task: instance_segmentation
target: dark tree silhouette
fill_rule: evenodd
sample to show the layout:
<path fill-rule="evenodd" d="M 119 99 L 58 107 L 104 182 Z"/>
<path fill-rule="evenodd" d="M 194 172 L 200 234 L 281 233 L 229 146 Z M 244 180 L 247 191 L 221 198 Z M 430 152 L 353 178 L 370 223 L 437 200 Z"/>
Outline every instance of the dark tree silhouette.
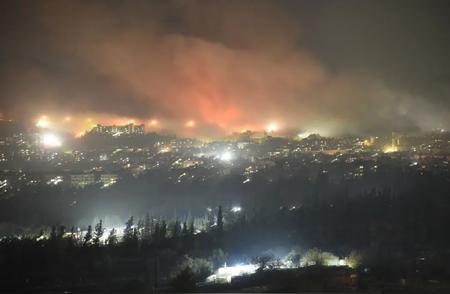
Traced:
<path fill-rule="evenodd" d="M 222 206 L 220 206 L 218 207 L 217 222 L 217 227 L 220 232 L 223 231 L 223 221 Z"/>
<path fill-rule="evenodd" d="M 86 233 L 83 240 L 83 246 L 87 246 L 91 241 L 93 237 L 92 232 L 92 227 L 93 226 L 89 225 Z"/>
<path fill-rule="evenodd" d="M 115 246 L 118 242 L 117 233 L 115 228 L 111 229 L 108 236 L 106 240 L 106 244 L 109 246 Z"/>
<path fill-rule="evenodd" d="M 65 226 L 63 225 L 62 224 L 59 228 L 57 235 L 58 239 L 62 239 L 64 237 L 65 233 Z"/>
<path fill-rule="evenodd" d="M 195 275 L 193 271 L 192 271 L 190 267 L 186 267 L 181 271 L 173 278 L 172 283 L 173 291 L 176 292 L 194 292 L 196 286 L 195 279 Z"/>
<path fill-rule="evenodd" d="M 144 243 L 147 244 L 150 242 L 151 238 L 152 228 L 152 224 L 151 219 L 149 213 L 147 213 L 145 217 L 143 231 L 142 238 Z"/>
<path fill-rule="evenodd" d="M 194 235 L 195 231 L 194 222 L 192 219 L 189 226 L 189 233 L 190 235 Z"/>
<path fill-rule="evenodd" d="M 166 238 L 167 232 L 167 225 L 165 220 L 163 220 L 160 226 L 160 239 L 162 240 Z"/>
<path fill-rule="evenodd" d="M 180 225 L 178 220 L 176 220 L 173 225 L 172 232 L 172 236 L 173 238 L 177 238 L 179 237 L 180 229 Z"/>
<path fill-rule="evenodd" d="M 56 226 L 52 226 L 50 235 L 50 239 L 52 240 L 56 240 L 57 238 L 57 233 Z"/>
<path fill-rule="evenodd" d="M 125 224 L 125 228 L 123 232 L 123 241 L 126 243 L 130 243 L 133 239 L 134 231 L 133 227 L 134 223 L 134 219 L 132 215 L 127 221 Z"/>
<path fill-rule="evenodd" d="M 102 220 L 100 220 L 99 223 L 96 224 L 94 232 L 93 243 L 95 246 L 99 246 L 100 244 L 101 239 L 104 233 L 104 229 L 102 225 Z"/>

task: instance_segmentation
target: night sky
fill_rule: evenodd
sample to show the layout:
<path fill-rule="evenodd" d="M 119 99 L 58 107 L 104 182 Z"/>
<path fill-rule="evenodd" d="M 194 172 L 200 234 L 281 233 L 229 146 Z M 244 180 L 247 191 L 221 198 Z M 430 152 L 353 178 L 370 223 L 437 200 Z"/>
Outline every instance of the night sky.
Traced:
<path fill-rule="evenodd" d="M 0 1 L 0 111 L 3 118 L 32 121 L 44 114 L 51 116 L 72 116 L 78 120 L 91 117 L 100 122 L 108 122 L 128 118 L 143 122 L 157 120 L 159 128 L 185 134 L 188 120 L 196 122 L 191 135 L 218 136 L 247 129 L 260 130 L 273 123 L 286 132 L 315 131 L 325 134 L 376 132 L 396 130 L 425 130 L 450 127 L 450 1 L 346 1 L 108 1 Z M 73 131 L 81 126 L 74 122 Z"/>

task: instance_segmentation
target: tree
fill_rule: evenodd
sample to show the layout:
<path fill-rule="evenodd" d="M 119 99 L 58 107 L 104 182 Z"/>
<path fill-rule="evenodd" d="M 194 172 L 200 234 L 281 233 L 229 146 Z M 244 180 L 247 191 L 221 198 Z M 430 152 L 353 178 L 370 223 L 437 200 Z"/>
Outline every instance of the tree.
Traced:
<path fill-rule="evenodd" d="M 194 221 L 192 219 L 189 226 L 189 233 L 190 235 L 194 235 L 195 231 Z"/>
<path fill-rule="evenodd" d="M 266 255 L 259 256 L 253 259 L 253 263 L 258 265 L 258 272 L 267 268 L 273 268 L 273 264 L 275 260 L 275 258 L 274 256 L 270 254 L 266 254 Z"/>
<path fill-rule="evenodd" d="M 162 240 L 166 238 L 167 230 L 167 225 L 165 221 L 166 220 L 163 220 L 160 226 L 160 239 Z"/>
<path fill-rule="evenodd" d="M 217 225 L 218 229 L 220 232 L 223 231 L 223 221 L 222 206 L 219 205 L 218 209 L 217 220 Z"/>
<path fill-rule="evenodd" d="M 215 217 L 213 212 L 211 208 L 207 208 L 207 229 L 209 229 L 214 225 L 215 221 Z"/>
<path fill-rule="evenodd" d="M 127 221 L 125 224 L 125 228 L 123 232 L 123 241 L 126 243 L 128 243 L 133 240 L 133 236 L 134 232 L 133 228 L 134 222 L 133 216 L 131 216 Z"/>
<path fill-rule="evenodd" d="M 58 239 L 62 239 L 64 237 L 65 231 L 65 226 L 63 225 L 62 224 L 59 228 L 57 235 Z"/>
<path fill-rule="evenodd" d="M 99 223 L 96 224 L 94 232 L 93 243 L 95 246 L 99 246 L 100 244 L 101 239 L 104 233 L 104 229 L 102 225 L 102 220 L 100 220 Z"/>
<path fill-rule="evenodd" d="M 363 255 L 360 253 L 356 251 L 351 251 L 350 255 L 344 259 L 347 266 L 348 266 L 351 268 L 358 268 L 361 264 L 363 260 Z"/>
<path fill-rule="evenodd" d="M 172 284 L 173 290 L 176 294 L 176 292 L 181 293 L 183 292 L 190 293 L 194 292 L 196 285 L 194 272 L 188 267 L 186 267 L 178 273 L 172 280 Z"/>
<path fill-rule="evenodd" d="M 140 219 L 138 220 L 140 221 L 138 221 L 136 229 L 137 233 L 137 238 L 143 239 L 144 227 L 144 220 Z"/>
<path fill-rule="evenodd" d="M 159 221 L 156 221 L 153 234 L 153 239 L 157 241 L 160 239 L 160 226 Z"/>
<path fill-rule="evenodd" d="M 179 236 L 180 229 L 179 231 L 179 229 L 180 225 L 178 220 L 176 220 L 173 226 L 172 233 L 172 237 L 174 238 L 178 238 Z"/>
<path fill-rule="evenodd" d="M 149 213 L 147 213 L 145 217 L 144 223 L 143 234 L 142 238 L 144 243 L 147 244 L 150 242 L 151 238 L 152 228 L 152 224 L 151 219 Z"/>
<path fill-rule="evenodd" d="M 133 229 L 133 231 L 132 240 L 133 244 L 137 244 L 139 239 L 139 231 L 137 227 Z"/>
<path fill-rule="evenodd" d="M 92 227 L 93 226 L 89 225 L 86 233 L 83 240 L 83 246 L 87 246 L 91 241 L 93 236 L 92 235 Z"/>
<path fill-rule="evenodd" d="M 115 228 L 111 229 L 108 236 L 106 240 L 107 245 L 110 246 L 115 246 L 118 242 L 117 233 Z"/>
<path fill-rule="evenodd" d="M 71 246 L 75 246 L 77 240 L 76 239 L 76 231 L 74 226 L 72 226 L 68 237 L 67 240 L 68 240 L 68 244 Z"/>
<path fill-rule="evenodd" d="M 316 265 L 320 265 L 325 266 L 323 265 L 328 265 L 333 261 L 331 260 L 336 260 L 339 258 L 328 252 L 323 252 L 317 248 L 313 248 L 313 249 L 308 250 L 304 255 L 302 259 L 302 263 L 307 266 Z"/>
<path fill-rule="evenodd" d="M 52 240 L 56 240 L 57 238 L 57 231 L 55 226 L 52 226 L 50 235 L 50 239 Z"/>
<path fill-rule="evenodd" d="M 299 267 L 301 262 L 302 257 L 301 254 L 301 250 L 299 249 L 294 249 L 290 251 L 286 257 L 286 261 L 287 261 L 289 267 Z"/>
<path fill-rule="evenodd" d="M 197 282 L 202 281 L 212 274 L 213 270 L 213 266 L 211 262 L 209 260 L 202 258 L 193 258 L 187 255 L 184 255 L 182 260 L 178 268 L 178 272 L 180 272 L 187 268 L 188 268 L 193 271 L 194 276 L 194 280 Z"/>
<path fill-rule="evenodd" d="M 183 222 L 182 226 L 182 230 L 181 235 L 183 236 L 187 236 L 188 234 L 187 222 L 185 222 L 187 221 Z"/>

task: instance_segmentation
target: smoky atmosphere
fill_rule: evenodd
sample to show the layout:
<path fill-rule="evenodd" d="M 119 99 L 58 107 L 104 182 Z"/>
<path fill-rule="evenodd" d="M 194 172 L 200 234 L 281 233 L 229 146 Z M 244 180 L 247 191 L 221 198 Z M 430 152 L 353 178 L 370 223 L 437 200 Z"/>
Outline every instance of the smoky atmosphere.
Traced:
<path fill-rule="evenodd" d="M 450 239 L 446 229 L 450 224 L 450 2 L 437 0 L 252 0 L 46 1 L 5 0 L 0 3 L 0 264 L 0 292 L 31 293 L 194 293 L 275 293 L 450 293 Z"/>

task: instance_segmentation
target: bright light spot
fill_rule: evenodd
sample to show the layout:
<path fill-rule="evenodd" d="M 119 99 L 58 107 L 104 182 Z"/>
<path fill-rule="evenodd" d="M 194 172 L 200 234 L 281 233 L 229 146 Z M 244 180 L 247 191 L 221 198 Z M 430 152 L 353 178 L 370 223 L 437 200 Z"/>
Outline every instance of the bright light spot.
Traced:
<path fill-rule="evenodd" d="M 187 122 L 186 122 L 185 126 L 190 128 L 195 126 L 195 121 L 191 120 Z"/>
<path fill-rule="evenodd" d="M 396 152 L 398 151 L 398 147 L 394 146 L 388 146 L 384 148 L 383 151 L 385 153 L 391 153 Z"/>
<path fill-rule="evenodd" d="M 226 151 L 222 153 L 220 157 L 220 160 L 228 162 L 232 160 L 233 158 L 233 154 L 231 152 L 227 151 Z"/>
<path fill-rule="evenodd" d="M 212 275 L 207 278 L 207 281 L 212 282 L 218 282 L 222 281 L 227 282 L 229 283 L 233 277 L 245 275 L 249 275 L 255 273 L 258 267 L 257 265 L 251 264 L 243 264 L 234 266 L 227 267 L 225 264 L 225 266 L 218 269 L 215 274 Z"/>
<path fill-rule="evenodd" d="M 52 178 L 49 180 L 47 182 L 48 185 L 57 185 L 62 182 L 63 182 L 63 177 L 61 176 L 57 176 L 53 178 Z"/>
<path fill-rule="evenodd" d="M 45 116 L 43 116 L 37 121 L 36 126 L 40 128 L 48 128 L 50 124 L 47 118 L 47 116 L 43 115 Z"/>
<path fill-rule="evenodd" d="M 46 147 L 50 148 L 59 147 L 62 145 L 62 142 L 60 138 L 54 134 L 48 133 L 50 134 L 44 134 L 42 137 L 42 144 Z"/>
<path fill-rule="evenodd" d="M 343 259 L 339 259 L 338 257 L 334 256 L 333 257 L 327 260 L 326 261 L 324 265 L 329 266 L 345 266 L 346 264 L 345 260 Z"/>
<path fill-rule="evenodd" d="M 0 188 L 5 188 L 7 185 L 8 184 L 6 179 L 2 181 L 0 181 Z"/>
<path fill-rule="evenodd" d="M 158 121 L 154 119 L 149 122 L 149 123 L 151 126 L 155 126 L 158 125 Z"/>
<path fill-rule="evenodd" d="M 48 238 L 44 235 L 42 235 L 38 237 L 37 236 L 36 241 L 41 241 L 46 239 Z"/>
<path fill-rule="evenodd" d="M 231 211 L 235 213 L 239 212 L 243 209 L 239 206 L 235 206 L 233 207 L 232 207 Z"/>
<path fill-rule="evenodd" d="M 65 122 L 69 122 L 73 119 L 69 116 L 66 116 L 64 119 Z"/>
<path fill-rule="evenodd" d="M 102 187 L 102 188 L 106 188 L 110 187 L 116 183 L 117 181 L 116 179 L 112 179 L 109 181 L 104 183 Z"/>
<path fill-rule="evenodd" d="M 80 138 L 84 136 L 86 133 L 85 131 L 82 131 L 78 132 L 75 136 L 76 138 Z"/>
<path fill-rule="evenodd" d="M 162 147 L 159 151 L 159 153 L 167 153 L 171 151 L 171 148 L 168 146 L 164 147 Z"/>
<path fill-rule="evenodd" d="M 278 129 L 278 127 L 276 123 L 271 123 L 267 126 L 266 130 L 268 133 L 272 133 L 277 131 Z"/>

